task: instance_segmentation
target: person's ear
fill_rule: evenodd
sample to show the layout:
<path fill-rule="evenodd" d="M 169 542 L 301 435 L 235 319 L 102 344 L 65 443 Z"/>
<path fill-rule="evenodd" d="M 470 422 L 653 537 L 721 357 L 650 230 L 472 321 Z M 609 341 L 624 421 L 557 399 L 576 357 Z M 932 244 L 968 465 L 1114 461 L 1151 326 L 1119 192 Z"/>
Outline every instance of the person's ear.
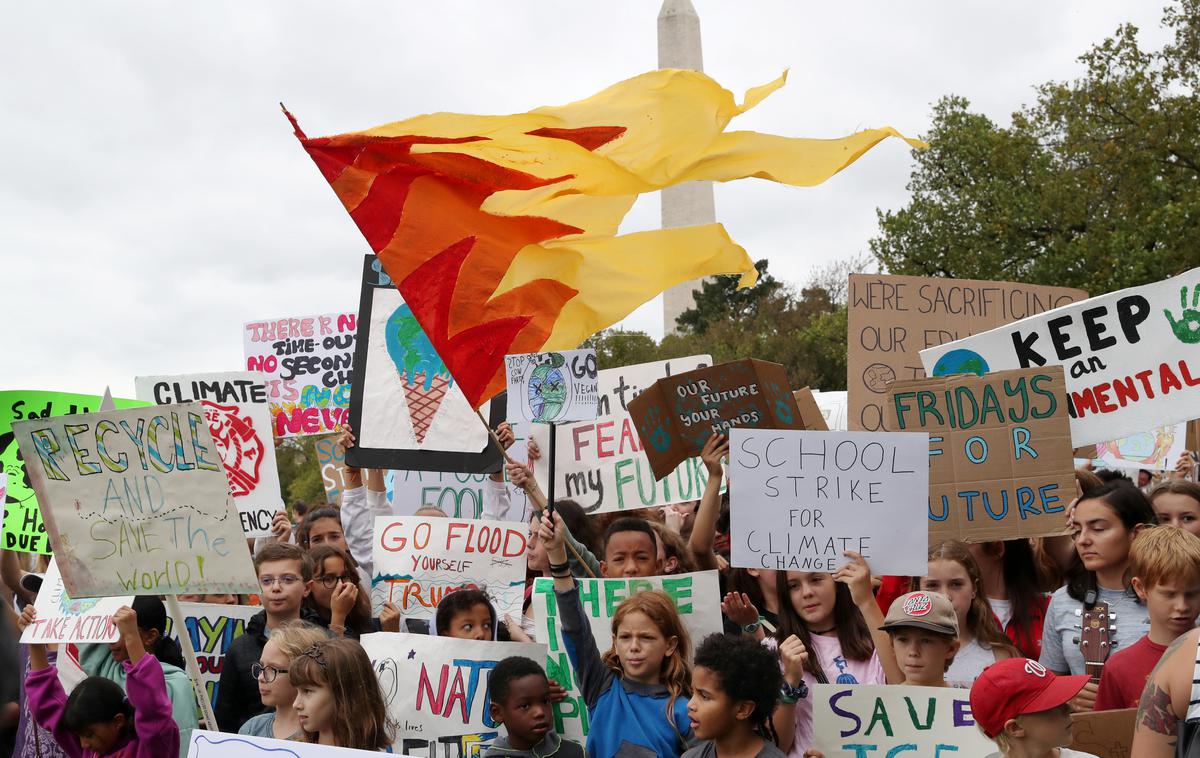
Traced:
<path fill-rule="evenodd" d="M 139 630 L 139 634 L 141 638 L 143 646 L 146 650 L 151 650 L 161 636 L 157 629 L 151 629 L 149 630 Z"/>
<path fill-rule="evenodd" d="M 957 639 L 952 640 L 948 649 L 947 656 L 956 656 L 961 647 L 961 643 L 960 640 L 956 638 Z"/>
<path fill-rule="evenodd" d="M 313 584 L 313 580 L 311 579 L 303 582 L 303 590 L 302 599 L 308 597 L 312 591 Z"/>
<path fill-rule="evenodd" d="M 667 639 L 667 647 L 665 652 L 665 656 L 668 657 L 672 655 L 676 652 L 678 646 L 679 638 L 675 636 L 672 636 Z"/>
<path fill-rule="evenodd" d="M 1144 603 L 1147 599 L 1147 588 L 1140 578 L 1135 576 L 1131 581 L 1131 585 L 1139 599 Z"/>
<path fill-rule="evenodd" d="M 124 730 L 126 723 L 126 715 L 123 713 L 118 713 L 112 718 L 112 723 L 118 732 Z"/>
<path fill-rule="evenodd" d="M 492 721 L 496 724 L 503 724 L 503 715 L 500 706 L 494 701 L 489 702 L 489 713 Z"/>
<path fill-rule="evenodd" d="M 1146 528 L 1151 525 L 1143 523 L 1140 523 L 1135 525 L 1131 533 L 1131 539 L 1136 537 Z"/>
<path fill-rule="evenodd" d="M 678 569 L 678 559 L 673 556 L 666 560 L 664 567 L 663 565 L 663 574 L 671 574 Z"/>
<path fill-rule="evenodd" d="M 733 711 L 736 720 L 748 720 L 752 716 L 755 709 L 755 705 L 754 701 L 746 700 L 736 702 Z"/>
<path fill-rule="evenodd" d="M 601 560 L 599 563 L 601 577 L 607 577 L 608 573 L 607 568 L 607 564 L 605 560 Z"/>
<path fill-rule="evenodd" d="M 1004 723 L 1002 731 L 1007 735 L 1012 738 L 1020 739 L 1026 736 L 1026 731 L 1016 719 L 1010 719 Z"/>

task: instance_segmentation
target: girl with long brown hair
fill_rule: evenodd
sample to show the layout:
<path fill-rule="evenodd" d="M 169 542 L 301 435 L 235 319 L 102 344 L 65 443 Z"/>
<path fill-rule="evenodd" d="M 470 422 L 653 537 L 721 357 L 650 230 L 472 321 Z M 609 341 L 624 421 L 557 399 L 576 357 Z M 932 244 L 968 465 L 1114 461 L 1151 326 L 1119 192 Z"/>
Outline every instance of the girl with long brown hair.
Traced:
<path fill-rule="evenodd" d="M 359 583 L 358 563 L 345 550 L 330 544 L 321 544 L 308 551 L 314 565 L 312 590 L 307 601 L 336 636 L 345 636 L 356 639 L 363 634 L 378 631 L 372 619 L 370 598 Z"/>
<path fill-rule="evenodd" d="M 291 662 L 288 673 L 291 684 L 298 691 L 293 706 L 307 742 L 365 750 L 385 750 L 390 748 L 394 740 L 395 728 L 387 715 L 386 707 L 375 672 L 365 651 L 356 641 L 334 637 L 305 650 Z"/>

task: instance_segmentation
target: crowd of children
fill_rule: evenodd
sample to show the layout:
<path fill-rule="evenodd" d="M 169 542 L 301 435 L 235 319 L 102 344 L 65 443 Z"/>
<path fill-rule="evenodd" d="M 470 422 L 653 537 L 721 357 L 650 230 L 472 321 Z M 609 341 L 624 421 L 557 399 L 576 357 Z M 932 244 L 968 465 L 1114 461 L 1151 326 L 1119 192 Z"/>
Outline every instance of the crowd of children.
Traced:
<path fill-rule="evenodd" d="M 341 506 L 300 507 L 275 517 L 272 536 L 252 543 L 260 608 L 224 655 L 211 729 L 369 750 L 391 750 L 397 732 L 360 636 L 374 632 L 407 632 L 473 640 L 534 641 L 538 636 L 531 599 L 534 578 L 550 577 L 566 651 L 587 711 L 588 738 L 582 746 L 555 732 L 554 706 L 567 695 L 561 684 L 547 677 L 541 661 L 507 656 L 489 672 L 489 714 L 502 733 L 487 749 L 487 758 L 656 756 L 660 758 L 813 758 L 815 685 L 891 684 L 968 688 L 973 719 L 1002 755 L 1043 758 L 1087 755 L 1070 751 L 1071 712 L 1141 707 L 1134 755 L 1159 758 L 1189 745 L 1191 718 L 1200 723 L 1200 632 L 1200 486 L 1184 478 L 1168 479 L 1147 493 L 1123 477 L 1079 472 L 1079 496 L 1070 509 L 1067 537 L 972 544 L 949 541 L 931 545 L 924 577 L 876 577 L 855 552 L 833 573 L 729 568 L 727 499 L 722 465 L 729 443 L 714 435 L 701 456 L 709 478 L 700 502 L 661 509 L 592 517 L 570 500 L 529 515 L 526 607 L 520 618 L 499 618 L 485 590 L 463 589 L 444 595 L 429 623 L 405 618 L 390 603 L 375 617 L 369 600 L 374 516 L 391 513 L 380 472 L 347 469 Z M 18 692 L 0 715 L 20 756 L 186 756 L 190 732 L 198 726 L 194 696 L 179 647 L 168 638 L 163 601 L 144 595 L 116 613 L 117 643 L 79 647 L 80 678 L 67 693 L 57 667 L 65 652 L 37 644 L 7 648 Z M 693 640 L 670 595 L 654 590 L 637 591 L 617 607 L 611 621 L 612 645 L 601 650 L 581 603 L 578 577 L 636 578 L 712 568 L 721 572 L 724 633 Z M 24 572 L 6 552 L 3 575 L 21 612 L 8 602 L 0 626 L 12 640 L 35 619 L 36 573 Z M 1106 610 L 1110 657 L 1095 660 L 1079 646 L 1081 616 Z M 485 514 L 513 518 L 504 486 L 487 486 Z M 532 477 L 528 466 L 510 462 L 507 476 L 519 485 Z M 236 596 L 194 596 L 189 600 L 238 603 Z M 347 429 L 341 444 L 355 444 Z"/>

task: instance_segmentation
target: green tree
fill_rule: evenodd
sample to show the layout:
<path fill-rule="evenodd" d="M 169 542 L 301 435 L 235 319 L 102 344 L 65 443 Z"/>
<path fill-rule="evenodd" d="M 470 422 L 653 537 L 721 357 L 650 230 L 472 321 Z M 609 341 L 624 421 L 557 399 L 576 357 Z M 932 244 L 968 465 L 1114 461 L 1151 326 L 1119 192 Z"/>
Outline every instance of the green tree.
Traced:
<path fill-rule="evenodd" d="M 878 261 L 891 273 L 985 279 L 1002 279 L 1084 288 L 1095 294 L 1163 279 L 1197 264 L 1194 242 L 1200 229 L 1200 34 L 1200 0 L 1184 0 L 1165 9 L 1163 24 L 1175 33 L 1175 41 L 1154 52 L 1139 48 L 1134 27 L 1127 24 L 1080 57 L 1087 70 L 1083 77 L 1068 83 L 1049 82 L 1038 87 L 1036 102 L 1015 112 L 1006 128 L 971 110 L 966 99 L 950 95 L 935 104 L 928 151 L 914 151 L 916 166 L 908 187 L 913 197 L 903 210 L 878 213 L 882 233 L 869 244 Z"/>
<path fill-rule="evenodd" d="M 753 318 L 761 306 L 779 295 L 784 285 L 767 272 L 768 260 L 762 259 L 754 263 L 758 274 L 758 280 L 753 286 L 741 289 L 736 288 L 740 277 L 732 276 L 717 276 L 704 279 L 694 296 L 695 307 L 686 310 L 679 315 L 677 322 L 681 330 L 693 333 L 702 333 L 715 323 L 732 318 L 738 319 Z"/>
<path fill-rule="evenodd" d="M 287 437 L 276 441 L 276 460 L 282 493 L 286 503 L 290 504 L 297 501 L 311 502 L 326 502 L 326 495 L 315 448 L 318 437 Z"/>

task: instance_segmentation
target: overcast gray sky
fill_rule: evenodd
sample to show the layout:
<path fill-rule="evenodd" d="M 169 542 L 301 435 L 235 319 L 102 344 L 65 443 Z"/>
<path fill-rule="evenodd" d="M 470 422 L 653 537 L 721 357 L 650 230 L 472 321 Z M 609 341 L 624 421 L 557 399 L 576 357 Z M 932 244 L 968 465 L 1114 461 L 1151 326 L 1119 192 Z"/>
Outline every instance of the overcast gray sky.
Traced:
<path fill-rule="evenodd" d="M 190 4 L 141 2 L 10 4 L 0 34 L 0 128 L 0 241 L 9 341 L 0 388 L 98 391 L 109 383 L 117 394 L 132 396 L 134 375 L 241 369 L 243 321 L 356 309 L 365 242 L 291 133 L 276 103 L 285 102 L 311 136 L 357 130 L 432 110 L 505 114 L 583 98 L 612 83 L 656 67 L 656 0 L 558 1 L 327 2 L 210 0 Z M 792 69 L 788 84 L 734 125 L 793 136 L 834 137 L 887 123 L 914 137 L 927 131 L 932 102 L 949 93 L 967 96 L 975 108 L 1006 124 L 1012 110 L 1033 99 L 1033 84 L 1079 75 L 1078 55 L 1127 20 L 1141 27 L 1143 45 L 1160 46 L 1159 2 L 1067 1 L 856 3 L 844 12 L 833 3 L 695 0 L 701 17 L 706 72 L 737 93 Z M 754 258 L 767 257 L 776 276 L 801 284 L 814 267 L 864 251 L 876 230 L 875 209 L 902 207 L 912 163 L 907 147 L 893 139 L 821 187 L 801 189 L 750 180 L 717 187 L 717 216 Z M 658 198 L 650 195 L 637 203 L 623 230 L 657 227 Z M 661 336 L 661 307 L 655 300 L 625 323 Z"/>

